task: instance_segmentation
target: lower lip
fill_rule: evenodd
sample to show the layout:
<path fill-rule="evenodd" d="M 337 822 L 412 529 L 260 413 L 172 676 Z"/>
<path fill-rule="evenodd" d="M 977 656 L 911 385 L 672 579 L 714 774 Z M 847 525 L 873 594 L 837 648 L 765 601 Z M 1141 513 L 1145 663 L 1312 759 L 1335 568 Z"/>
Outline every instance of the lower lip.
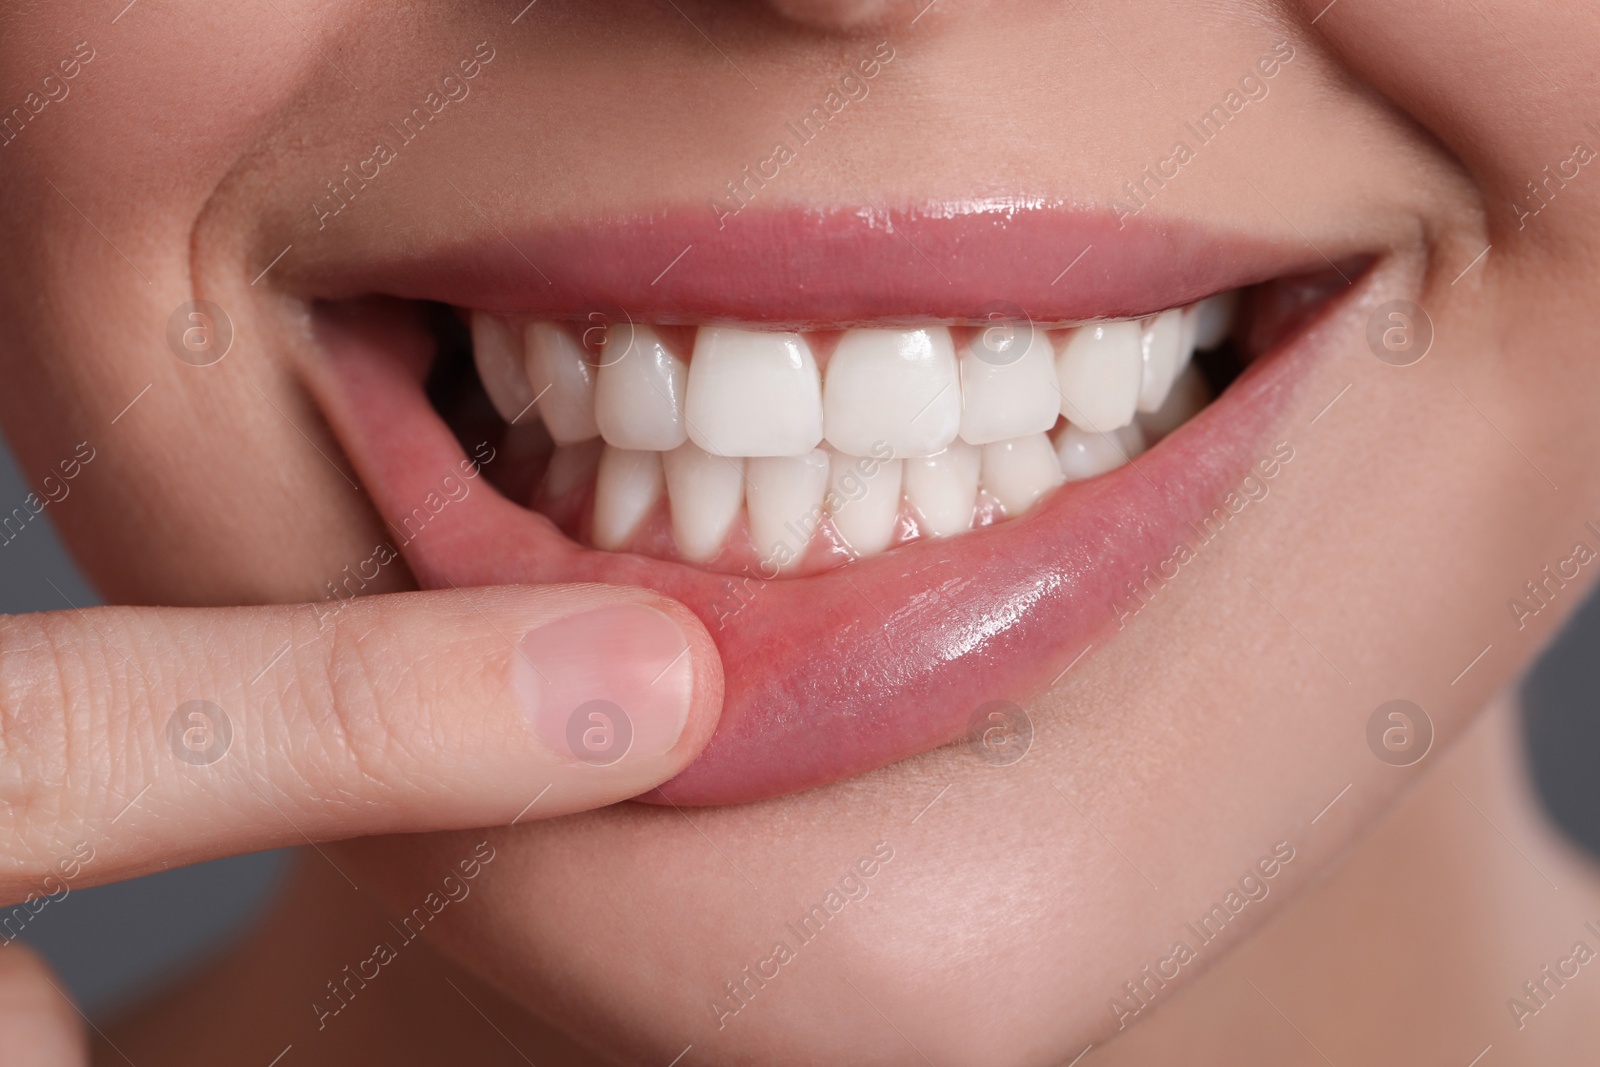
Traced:
<path fill-rule="evenodd" d="M 964 737 L 975 709 L 994 700 L 1028 706 L 1084 651 L 1119 626 L 1114 605 L 1127 602 L 1127 588 L 1196 537 L 1197 524 L 1271 451 L 1271 430 L 1314 357 L 1308 330 L 1256 362 L 1214 403 L 1140 459 L 1106 476 L 1065 486 L 1027 516 L 948 540 L 916 542 L 836 570 L 801 579 L 741 579 L 650 558 L 590 550 L 573 543 L 542 517 L 507 500 L 483 480 L 450 508 L 452 514 L 400 549 L 424 587 L 595 581 L 649 587 L 684 602 L 702 618 L 721 651 L 727 685 L 722 719 L 708 748 L 689 768 L 645 799 L 692 805 L 739 803 L 790 793 L 866 772 Z M 405 516 L 466 459 L 461 445 L 430 405 L 420 385 L 428 354 L 390 322 L 373 321 L 357 329 L 325 331 L 334 373 L 312 386 L 383 516 Z"/>

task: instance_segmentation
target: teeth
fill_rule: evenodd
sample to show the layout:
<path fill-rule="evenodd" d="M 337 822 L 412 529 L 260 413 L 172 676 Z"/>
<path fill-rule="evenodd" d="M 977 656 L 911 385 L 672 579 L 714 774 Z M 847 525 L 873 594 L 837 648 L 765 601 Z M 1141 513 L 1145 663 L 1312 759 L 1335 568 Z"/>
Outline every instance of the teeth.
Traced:
<path fill-rule="evenodd" d="M 1170 309 L 1154 317 L 1142 331 L 1143 370 L 1137 407 L 1139 412 L 1152 412 L 1160 408 L 1180 370 L 1186 364 L 1191 353 L 1191 338 L 1182 309 Z"/>
<path fill-rule="evenodd" d="M 715 455 L 765 457 L 797 457 L 809 454 L 822 440 L 823 410 L 819 372 L 807 342 L 799 334 L 755 331 L 724 327 L 702 327 L 697 334 L 689 375 L 685 408 L 689 437 L 704 450 Z"/>
<path fill-rule="evenodd" d="M 515 328 L 481 311 L 467 313 L 480 380 L 503 419 L 528 423 L 536 406 L 549 438 L 533 423 L 535 439 L 514 430 L 529 463 L 551 450 L 533 502 L 564 530 L 583 526 L 577 508 L 594 502 L 587 531 L 594 546 L 608 550 L 666 548 L 653 516 L 665 504 L 677 557 L 717 569 L 749 565 L 740 512 L 766 575 L 800 572 L 824 516 L 831 525 L 815 563 L 879 554 L 907 537 L 947 538 L 991 521 L 1023 515 L 1063 482 L 1094 478 L 1123 466 L 1200 411 L 1212 397 L 1192 352 L 1221 343 L 1233 329 L 1237 293 L 1226 293 L 1138 320 L 1098 322 L 1072 329 L 998 323 L 956 332 L 964 339 L 958 352 L 950 328 L 852 328 L 830 335 L 822 374 L 807 335 L 724 326 L 699 326 L 687 362 L 664 342 L 674 329 L 640 324 L 606 336 L 595 364 L 567 325 L 546 321 L 527 323 L 519 350 Z"/>
<path fill-rule="evenodd" d="M 1197 350 L 1204 351 L 1217 347 L 1225 340 L 1231 331 L 1238 302 L 1238 290 L 1231 290 L 1200 300 L 1186 309 L 1186 314 L 1192 317 L 1193 325 L 1194 346 Z"/>
<path fill-rule="evenodd" d="M 540 414 L 553 440 L 560 445 L 577 443 L 598 436 L 599 430 L 594 414 L 594 372 L 585 358 L 581 345 L 563 329 L 551 322 L 533 322 L 526 331 L 526 348 L 529 382 L 538 401 Z"/>
<path fill-rule="evenodd" d="M 911 330 L 855 329 L 843 334 L 829 362 L 824 398 L 825 430 L 828 443 L 843 453 L 860 456 L 877 455 L 885 444 L 894 456 L 928 456 L 946 448 L 955 437 L 961 420 L 961 396 L 954 347 L 947 327 Z"/>
<path fill-rule="evenodd" d="M 1009 518 L 1024 514 L 1039 497 L 1062 484 L 1065 480 L 1048 436 L 1042 432 L 1031 435 L 985 445 L 982 450 L 981 481 L 984 490 L 996 499 Z"/>
<path fill-rule="evenodd" d="M 976 330 L 960 359 L 961 400 L 960 439 L 977 445 L 1050 430 L 1056 422 L 1060 406 L 1053 349 L 1045 331 L 1028 325 L 1012 326 L 993 326 Z"/>
<path fill-rule="evenodd" d="M 751 537 L 758 555 L 764 566 L 787 572 L 798 565 L 823 513 L 823 501 L 829 482 L 829 461 L 827 452 L 817 449 L 800 456 L 754 458 L 747 461 L 747 505 Z"/>
<path fill-rule="evenodd" d="M 527 422 L 534 396 L 525 368 L 525 351 L 515 332 L 503 320 L 479 311 L 472 311 L 470 321 L 474 358 L 479 377 L 495 409 L 508 423 Z"/>
<path fill-rule="evenodd" d="M 1159 440 L 1190 419 L 1208 404 L 1212 398 L 1211 389 L 1197 366 L 1190 364 L 1179 376 L 1165 402 L 1157 411 L 1140 416 L 1140 423 L 1148 436 L 1153 439 Z"/>
<path fill-rule="evenodd" d="M 557 446 L 551 454 L 540 490 L 541 495 L 550 500 L 558 500 L 588 482 L 596 476 L 604 443 L 596 438 L 578 444 Z"/>
<path fill-rule="evenodd" d="M 900 508 L 903 461 L 853 456 L 834 451 L 830 457 L 829 511 L 836 531 L 856 556 L 876 555 L 888 547 L 894 535 Z"/>
<path fill-rule="evenodd" d="M 716 556 L 744 502 L 744 458 L 713 456 L 690 441 L 662 455 L 675 542 L 684 556 L 693 561 L 702 562 Z"/>
<path fill-rule="evenodd" d="M 1091 478 L 1118 468 L 1145 451 L 1145 439 L 1139 424 L 1135 423 L 1106 434 L 1094 433 L 1069 424 L 1056 435 L 1055 451 L 1059 466 L 1066 480 L 1073 481 Z"/>
<path fill-rule="evenodd" d="M 668 350 L 655 331 L 648 326 L 636 325 L 629 329 L 609 330 L 595 387 L 595 421 L 607 443 L 621 449 L 665 451 L 675 448 L 686 440 L 683 409 L 687 370 L 685 364 Z"/>
<path fill-rule="evenodd" d="M 1142 332 L 1137 322 L 1120 321 L 1083 326 L 1073 331 L 1056 362 L 1061 399 L 1061 413 L 1071 421 L 1101 432 L 1107 432 L 1128 424 L 1134 416 L 1140 392 L 1143 361 Z"/>
<path fill-rule="evenodd" d="M 663 490 L 663 475 L 661 458 L 658 452 L 621 449 L 606 445 L 600 459 L 596 485 L 592 537 L 598 547 L 613 551 L 621 548 L 632 536 L 645 516 L 660 498 Z"/>
<path fill-rule="evenodd" d="M 970 529 L 978 490 L 982 449 L 958 438 L 946 449 L 929 457 L 905 460 L 904 484 L 906 499 L 918 516 L 922 531 L 931 537 L 947 537 Z"/>

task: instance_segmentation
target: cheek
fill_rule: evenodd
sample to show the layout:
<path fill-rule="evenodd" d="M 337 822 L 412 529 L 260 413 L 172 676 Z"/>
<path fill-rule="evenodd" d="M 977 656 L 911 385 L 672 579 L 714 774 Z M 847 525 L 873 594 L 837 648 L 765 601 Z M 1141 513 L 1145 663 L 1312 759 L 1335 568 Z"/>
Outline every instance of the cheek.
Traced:
<path fill-rule="evenodd" d="M 0 230 L 11 253 L 0 264 L 0 317 L 9 327 L 0 367 L 13 388 L 0 391 L 0 415 L 26 467 L 50 469 L 84 440 L 109 454 L 81 477 L 53 517 L 93 578 L 114 599 L 206 602 L 315 597 L 323 581 L 364 555 L 348 531 L 371 522 L 350 504 L 349 483 L 308 445 L 307 436 L 335 454 L 280 370 L 252 379 L 239 356 L 203 370 L 181 362 L 168 342 L 168 320 L 208 272 L 190 258 L 190 237 L 218 184 L 277 110 L 300 94 L 322 61 L 296 30 L 270 9 L 230 11 L 189 3 L 131 11 L 89 44 L 99 46 L 67 85 L 72 91 L 37 115 L 26 132 L 26 153 L 0 149 Z M 0 35 L 0 69 L 9 84 L 34 85 L 73 54 L 81 26 L 34 12 Z M 254 296 L 241 291 L 217 296 L 240 339 L 250 335 L 264 352 L 294 351 L 295 346 L 266 343 L 277 326 L 252 319 Z M 190 133 L 176 143 L 150 115 L 172 115 Z M 149 564 L 136 570 L 120 565 L 130 551 Z M 95 516 L 124 515 L 115 533 Z M 57 174 L 54 190 L 37 173 Z M 191 476 L 169 477 L 176 463 Z M 304 25 L 314 39 L 326 26 Z"/>

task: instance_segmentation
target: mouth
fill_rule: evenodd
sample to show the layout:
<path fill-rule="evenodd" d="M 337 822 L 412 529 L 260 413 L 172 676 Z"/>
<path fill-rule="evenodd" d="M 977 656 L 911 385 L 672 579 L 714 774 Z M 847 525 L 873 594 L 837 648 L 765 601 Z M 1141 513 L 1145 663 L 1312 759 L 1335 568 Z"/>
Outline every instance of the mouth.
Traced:
<path fill-rule="evenodd" d="M 1015 204 L 1004 209 L 832 214 L 773 209 L 734 234 L 709 233 L 702 219 L 671 215 L 455 245 L 321 278 L 313 322 L 332 371 L 312 388 L 413 573 L 425 588 L 556 581 L 643 585 L 683 601 L 703 620 L 724 657 L 724 715 L 706 751 L 678 777 L 640 799 L 686 805 L 741 803 L 824 785 L 966 737 L 996 700 L 1027 708 L 1171 579 L 1178 549 L 1217 536 L 1240 482 L 1284 461 L 1273 434 L 1286 403 L 1325 347 L 1315 327 L 1356 290 L 1372 255 L 1352 248 L 1332 262 L 1310 249 L 1222 236 L 1175 225 L 1119 228 L 1097 213 Z M 638 280 L 690 245 L 654 282 Z"/>

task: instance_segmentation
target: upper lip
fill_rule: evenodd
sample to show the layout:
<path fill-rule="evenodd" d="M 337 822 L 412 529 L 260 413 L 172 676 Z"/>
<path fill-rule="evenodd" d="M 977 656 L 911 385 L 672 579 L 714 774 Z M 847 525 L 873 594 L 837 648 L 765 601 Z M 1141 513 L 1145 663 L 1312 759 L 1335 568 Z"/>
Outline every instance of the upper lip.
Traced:
<path fill-rule="evenodd" d="M 1142 569 L 1163 559 L 1265 452 L 1279 412 L 1319 344 L 1304 328 L 1271 358 L 1257 361 L 1224 397 L 1143 459 L 1109 476 L 1067 486 L 1026 517 L 949 541 L 918 542 L 816 577 L 751 583 L 676 563 L 582 548 L 540 517 L 484 487 L 454 507 L 452 519 L 401 548 L 419 581 L 429 586 L 586 581 L 644 585 L 681 599 L 705 620 L 724 657 L 726 700 L 722 721 L 705 754 L 659 793 L 677 804 L 738 802 L 790 792 L 875 768 L 961 737 L 975 708 L 997 699 L 1027 704 L 1116 621 L 1112 600 Z M 382 293 L 511 313 L 571 316 L 588 307 L 619 308 L 639 320 L 825 322 L 979 319 L 1000 300 L 1038 320 L 1071 321 L 1151 312 L 1232 287 L 1323 264 L 1311 250 L 1169 224 L 1118 229 L 1097 212 L 1014 207 L 1004 213 L 919 210 L 901 218 L 818 211 L 752 212 L 702 248 L 709 227 L 688 209 L 593 226 L 464 239 L 422 256 L 384 255 L 298 280 L 328 299 Z M 464 454 L 423 393 L 415 335 L 353 303 L 322 321 L 333 374 L 312 374 L 312 388 L 383 515 L 405 515 Z M 1052 282 L 1086 248 L 1067 285 Z M 691 245 L 665 278 L 650 278 Z"/>
<path fill-rule="evenodd" d="M 1059 323 L 1143 315 L 1323 263 L 1305 242 L 1221 232 L 1190 222 L 1118 220 L 1109 212 L 1022 200 L 986 200 L 886 209 L 867 207 L 753 209 L 721 222 L 704 207 L 681 207 L 582 223 L 497 223 L 479 208 L 454 235 L 420 253 L 411 245 L 376 243 L 364 232 L 286 267 L 295 285 L 319 297 L 339 299 L 377 292 L 511 315 L 572 319 L 594 314 L 657 323 L 753 322 L 791 328 L 987 321 L 996 314 Z"/>

